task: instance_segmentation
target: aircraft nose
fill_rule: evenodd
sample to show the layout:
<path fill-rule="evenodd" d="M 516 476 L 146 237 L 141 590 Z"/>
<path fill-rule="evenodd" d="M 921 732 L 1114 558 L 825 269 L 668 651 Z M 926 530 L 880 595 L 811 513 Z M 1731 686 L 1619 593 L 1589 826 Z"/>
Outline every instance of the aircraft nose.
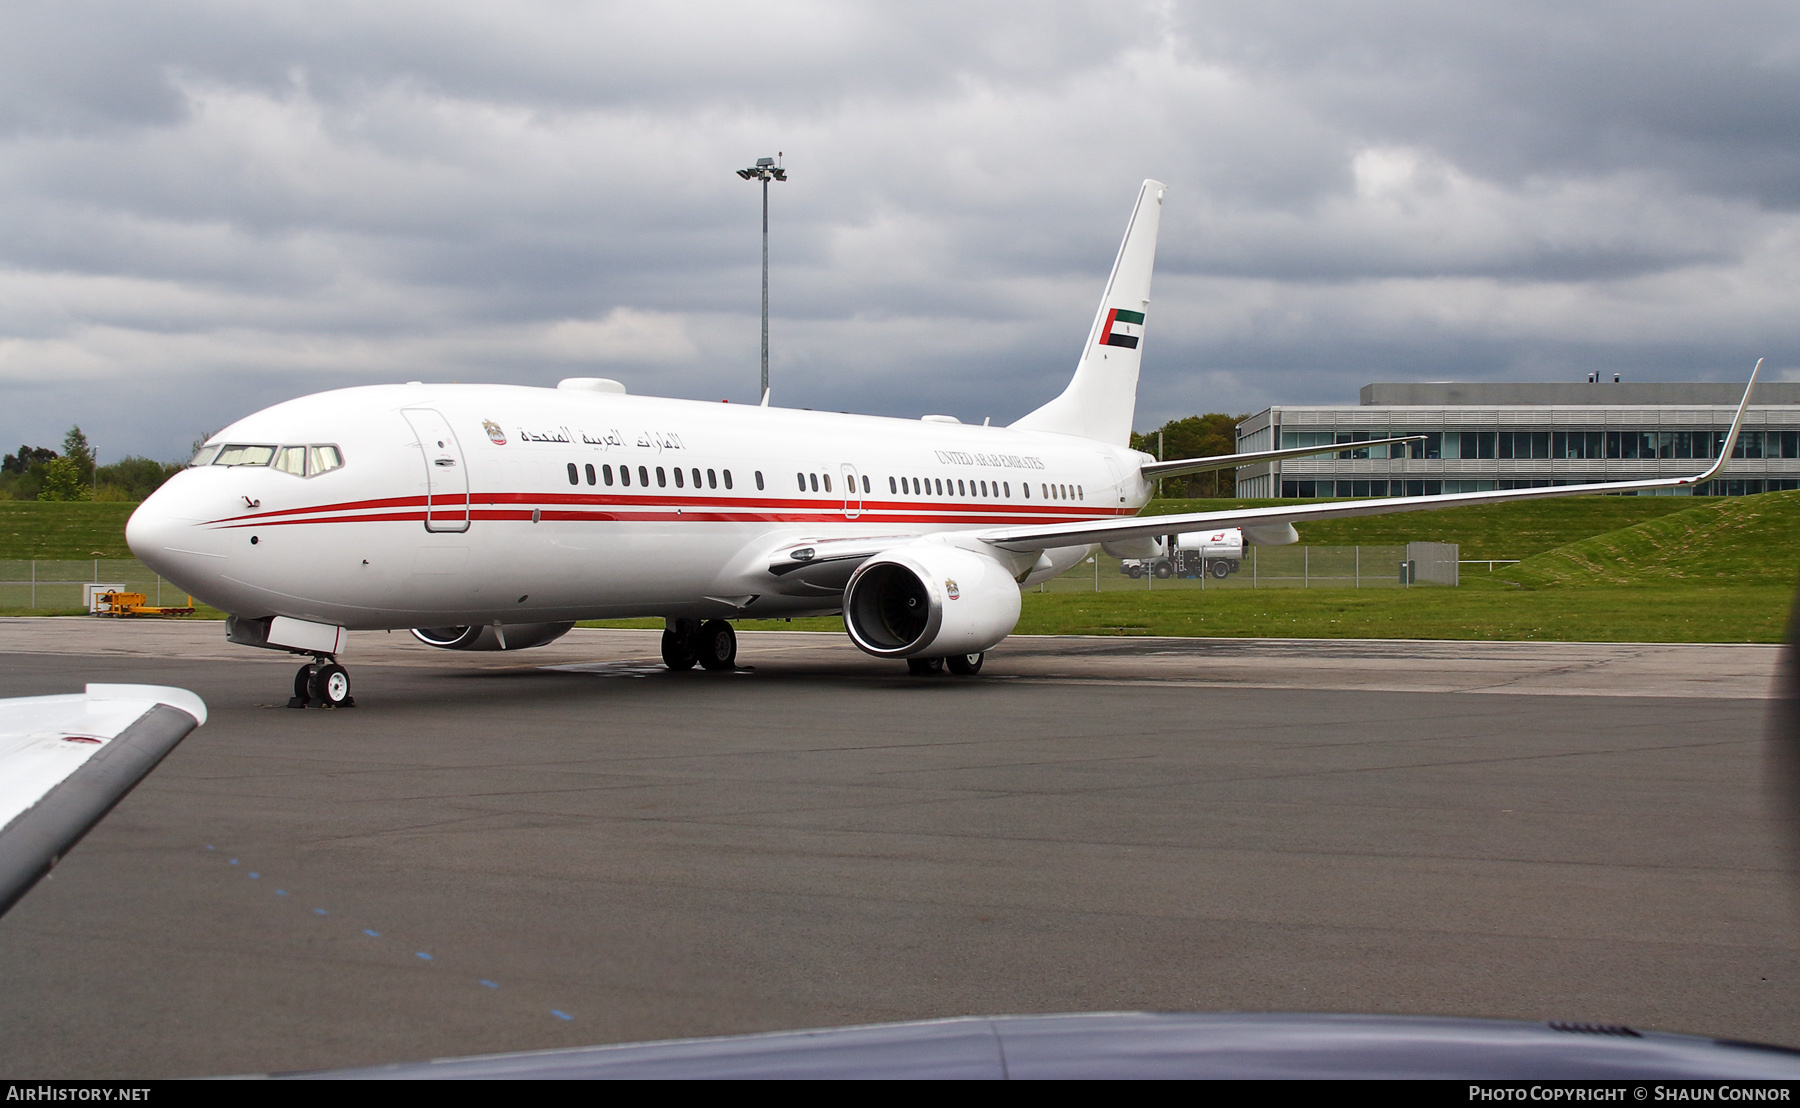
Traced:
<path fill-rule="evenodd" d="M 191 589 L 224 565 L 223 551 L 213 552 L 197 505 L 179 489 L 181 474 L 152 494 L 133 513 L 126 524 L 125 539 L 133 555 L 163 577 Z"/>

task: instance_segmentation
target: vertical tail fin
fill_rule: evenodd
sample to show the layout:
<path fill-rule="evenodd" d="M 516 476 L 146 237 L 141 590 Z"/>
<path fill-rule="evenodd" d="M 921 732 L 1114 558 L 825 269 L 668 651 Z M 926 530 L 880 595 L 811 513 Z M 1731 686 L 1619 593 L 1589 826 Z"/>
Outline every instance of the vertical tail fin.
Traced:
<path fill-rule="evenodd" d="M 1134 415 L 1142 342 L 1165 185 L 1155 180 L 1144 181 L 1086 345 L 1072 380 L 1061 395 L 1010 425 L 1015 428 L 1072 434 L 1117 445 L 1128 444 Z"/>

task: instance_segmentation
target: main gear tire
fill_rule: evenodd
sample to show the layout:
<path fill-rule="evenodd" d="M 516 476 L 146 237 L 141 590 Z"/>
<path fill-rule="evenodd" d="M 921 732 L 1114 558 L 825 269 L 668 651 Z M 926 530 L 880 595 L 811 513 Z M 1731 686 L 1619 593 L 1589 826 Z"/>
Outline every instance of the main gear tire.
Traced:
<path fill-rule="evenodd" d="M 696 637 L 695 645 L 699 663 L 703 668 L 713 671 L 722 671 L 734 669 L 737 646 L 735 632 L 730 623 L 724 620 L 710 620 L 703 624 Z"/>
<path fill-rule="evenodd" d="M 698 660 L 692 637 L 665 630 L 662 635 L 661 646 L 662 660 L 671 671 L 684 671 L 692 668 Z"/>
<path fill-rule="evenodd" d="M 984 663 L 985 653 L 950 655 L 945 661 L 950 673 L 960 676 L 972 676 L 979 673 Z"/>

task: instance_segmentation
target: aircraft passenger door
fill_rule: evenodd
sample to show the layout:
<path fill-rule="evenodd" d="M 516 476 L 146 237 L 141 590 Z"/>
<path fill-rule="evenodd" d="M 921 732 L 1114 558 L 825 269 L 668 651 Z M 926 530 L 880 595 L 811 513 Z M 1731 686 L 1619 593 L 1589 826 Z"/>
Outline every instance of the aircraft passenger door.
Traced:
<path fill-rule="evenodd" d="M 469 485 L 463 452 L 447 420 L 435 409 L 403 409 L 402 414 L 418 437 L 426 476 L 427 498 L 425 529 L 431 532 L 466 532 L 470 524 Z"/>
<path fill-rule="evenodd" d="M 841 476 L 845 486 L 843 511 L 847 519 L 857 519 L 863 510 L 862 493 L 856 468 L 844 463 L 841 467 Z"/>

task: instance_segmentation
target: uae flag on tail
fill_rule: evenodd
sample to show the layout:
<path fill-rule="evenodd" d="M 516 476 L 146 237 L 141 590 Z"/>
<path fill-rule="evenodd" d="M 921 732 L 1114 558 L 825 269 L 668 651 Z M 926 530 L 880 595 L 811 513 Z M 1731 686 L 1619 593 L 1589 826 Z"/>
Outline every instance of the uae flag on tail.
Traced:
<path fill-rule="evenodd" d="M 1137 347 L 1143 334 L 1144 313 L 1120 308 L 1115 308 L 1108 311 L 1102 333 L 1101 344 L 1129 348 Z"/>

